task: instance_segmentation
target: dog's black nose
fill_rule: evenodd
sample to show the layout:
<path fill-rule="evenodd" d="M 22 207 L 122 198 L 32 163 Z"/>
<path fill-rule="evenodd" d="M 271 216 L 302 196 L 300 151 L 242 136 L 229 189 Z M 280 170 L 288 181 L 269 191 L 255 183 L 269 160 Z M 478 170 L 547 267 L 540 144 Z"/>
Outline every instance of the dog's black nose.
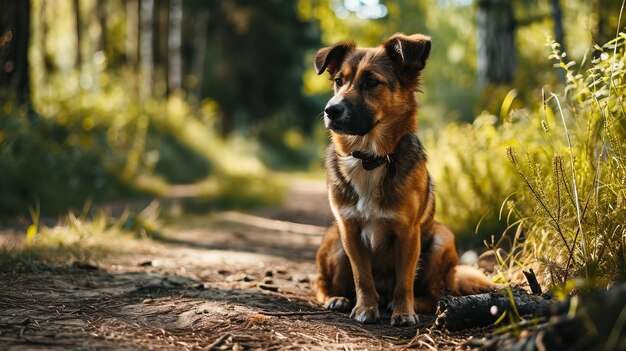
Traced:
<path fill-rule="evenodd" d="M 344 106 L 340 104 L 333 104 L 335 105 L 328 106 L 325 110 L 326 115 L 327 115 L 330 120 L 334 120 L 342 116 L 345 110 Z"/>

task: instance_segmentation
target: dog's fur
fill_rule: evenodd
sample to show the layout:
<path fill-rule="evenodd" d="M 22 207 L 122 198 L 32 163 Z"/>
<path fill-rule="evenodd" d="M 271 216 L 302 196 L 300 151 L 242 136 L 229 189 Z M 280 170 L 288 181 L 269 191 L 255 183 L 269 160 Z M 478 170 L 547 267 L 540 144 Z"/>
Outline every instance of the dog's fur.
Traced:
<path fill-rule="evenodd" d="M 314 59 L 318 75 L 328 70 L 334 85 L 334 96 L 326 105 L 324 121 L 332 140 L 326 152 L 327 180 L 330 204 L 336 223 L 329 228 L 317 253 L 317 298 L 329 309 L 348 311 L 354 302 L 351 317 L 362 323 L 375 322 L 379 317 L 379 305 L 393 308 L 391 324 L 398 325 L 417 323 L 417 313 L 434 313 L 437 298 L 445 291 L 459 296 L 491 290 L 492 284 L 478 271 L 466 266 L 458 266 L 453 234 L 447 227 L 434 221 L 435 203 L 432 181 L 426 169 L 426 155 L 416 134 L 416 114 L 418 105 L 415 98 L 420 74 L 426 63 L 431 47 L 430 37 L 418 34 L 412 35 L 395 34 L 376 48 L 358 49 L 351 41 L 320 49 Z"/>

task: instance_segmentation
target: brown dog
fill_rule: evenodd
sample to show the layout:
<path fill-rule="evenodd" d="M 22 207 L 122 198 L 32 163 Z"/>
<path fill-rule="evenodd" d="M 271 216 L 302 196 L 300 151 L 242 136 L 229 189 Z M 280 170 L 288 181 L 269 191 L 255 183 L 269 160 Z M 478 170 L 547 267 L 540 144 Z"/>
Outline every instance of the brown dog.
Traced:
<path fill-rule="evenodd" d="M 391 325 L 416 324 L 418 313 L 433 313 L 437 299 L 444 290 L 456 295 L 476 293 L 491 290 L 492 286 L 485 276 L 470 267 L 458 265 L 453 233 L 446 227 L 434 221 L 435 203 L 432 181 L 426 169 L 426 156 L 420 141 L 415 134 L 417 103 L 414 95 L 418 89 L 419 77 L 431 49 L 430 37 L 418 34 L 414 35 L 395 34 L 376 48 L 357 49 L 354 43 L 346 42 L 318 50 L 315 60 L 317 74 L 329 71 L 334 87 L 334 97 L 326 104 L 324 120 L 332 140 L 326 155 L 327 180 L 330 205 L 336 222 L 326 233 L 317 254 L 317 297 L 328 309 L 346 311 L 353 307 L 351 317 L 362 323 L 375 322 L 379 317 L 379 305 L 388 305 L 393 309 Z"/>

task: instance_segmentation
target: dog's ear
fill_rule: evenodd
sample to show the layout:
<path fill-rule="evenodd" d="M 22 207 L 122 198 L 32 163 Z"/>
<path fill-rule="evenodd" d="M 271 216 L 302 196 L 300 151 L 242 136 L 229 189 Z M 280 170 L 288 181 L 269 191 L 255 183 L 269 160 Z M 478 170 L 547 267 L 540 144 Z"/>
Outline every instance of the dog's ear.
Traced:
<path fill-rule="evenodd" d="M 406 69 L 419 71 L 424 68 L 431 49 L 431 42 L 430 37 L 421 34 L 405 35 L 401 33 L 398 33 L 393 35 L 383 42 L 382 46 L 384 47 L 385 51 L 395 65 L 402 70 Z"/>
<path fill-rule="evenodd" d="M 317 51 L 315 59 L 315 68 L 318 75 L 322 74 L 326 70 L 332 75 L 339 69 L 345 58 L 348 53 L 355 49 L 355 44 L 352 42 L 342 42 L 329 47 L 323 48 Z"/>

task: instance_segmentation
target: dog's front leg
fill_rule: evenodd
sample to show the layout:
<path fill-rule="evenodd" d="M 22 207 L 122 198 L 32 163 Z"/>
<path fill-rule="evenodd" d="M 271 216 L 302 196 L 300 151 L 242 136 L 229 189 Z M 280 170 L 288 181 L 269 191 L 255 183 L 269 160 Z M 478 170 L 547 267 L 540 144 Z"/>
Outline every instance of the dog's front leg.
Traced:
<path fill-rule="evenodd" d="M 357 321 L 361 323 L 374 323 L 379 319 L 378 296 L 373 278 L 372 271 L 371 252 L 369 248 L 365 247 L 361 239 L 361 228 L 356 223 L 348 221 L 340 221 L 341 239 L 346 253 L 350 262 L 354 278 L 356 294 L 356 302 L 350 316 Z"/>
<path fill-rule="evenodd" d="M 418 323 L 418 318 L 414 310 L 414 283 L 416 267 L 419 258 L 420 250 L 420 228 L 407 228 L 405 227 L 397 234 L 394 242 L 396 279 L 393 296 L 393 311 L 391 321 L 391 325 L 412 325 Z"/>

